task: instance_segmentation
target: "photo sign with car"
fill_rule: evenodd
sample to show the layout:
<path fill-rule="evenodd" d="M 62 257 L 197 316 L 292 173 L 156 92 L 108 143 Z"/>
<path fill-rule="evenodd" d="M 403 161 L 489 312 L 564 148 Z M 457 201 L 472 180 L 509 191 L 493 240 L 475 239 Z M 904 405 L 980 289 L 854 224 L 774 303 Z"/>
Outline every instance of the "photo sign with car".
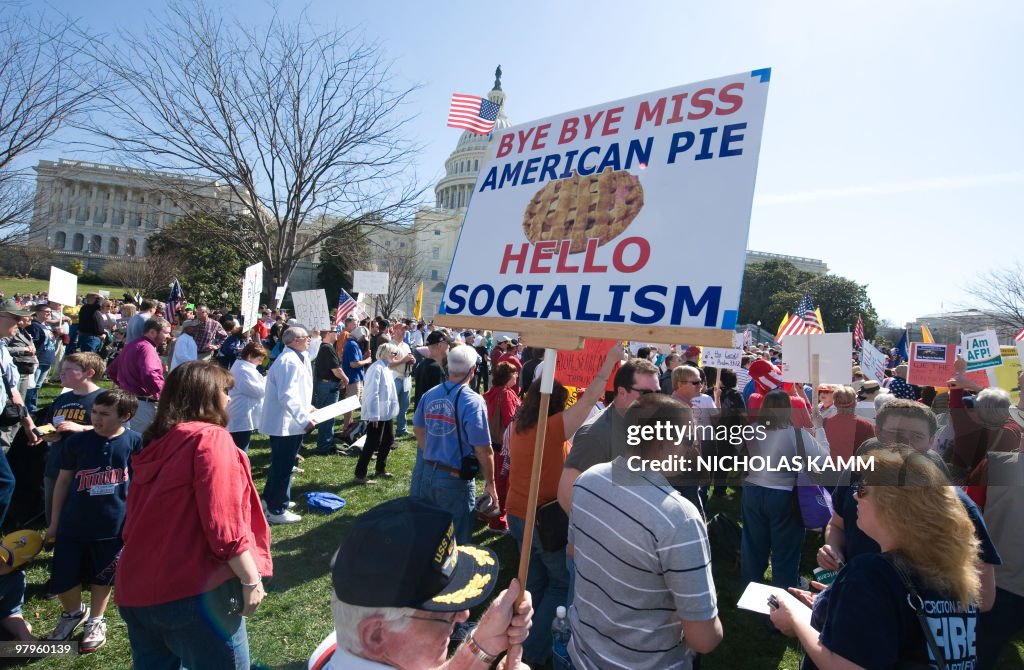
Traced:
<path fill-rule="evenodd" d="M 689 343 L 725 347 L 733 346 L 755 177 L 771 70 L 764 69 L 682 86 L 567 113 L 516 126 L 493 135 L 487 163 L 481 168 L 457 247 L 442 302 L 441 324 L 504 326 L 525 332 L 559 323 L 562 333 L 591 334 L 617 339 Z M 679 256 L 679 239 L 698 236 L 714 253 Z"/>

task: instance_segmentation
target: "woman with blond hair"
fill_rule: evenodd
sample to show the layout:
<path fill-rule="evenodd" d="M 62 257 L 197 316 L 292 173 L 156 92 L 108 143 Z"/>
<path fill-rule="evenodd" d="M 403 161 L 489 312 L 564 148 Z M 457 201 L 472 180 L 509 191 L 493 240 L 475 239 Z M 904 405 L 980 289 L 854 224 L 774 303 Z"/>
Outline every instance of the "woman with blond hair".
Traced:
<path fill-rule="evenodd" d="M 389 368 L 403 365 L 401 351 L 397 345 L 386 342 L 379 345 L 375 353 L 376 359 L 367 369 L 363 382 L 363 390 L 361 410 L 361 419 L 367 423 L 366 441 L 359 456 L 355 469 L 355 482 L 362 484 L 372 484 L 376 481 L 367 477 L 369 463 L 373 454 L 377 454 L 375 470 L 377 477 L 389 479 L 393 476 L 386 470 L 387 459 L 394 442 L 393 419 L 397 416 L 399 409 L 397 390 L 394 376 Z"/>
<path fill-rule="evenodd" d="M 855 487 L 859 527 L 880 545 L 882 552 L 857 556 L 842 569 L 832 585 L 816 597 L 805 591 L 789 589 L 797 597 L 781 597 L 771 614 L 772 623 L 785 634 L 798 638 L 807 654 L 802 668 L 882 668 L 905 667 L 971 668 L 976 666 L 975 627 L 982 584 L 978 572 L 978 543 L 971 520 L 945 476 L 929 458 L 904 445 L 873 450 L 874 468 L 865 472 L 863 481 Z"/>

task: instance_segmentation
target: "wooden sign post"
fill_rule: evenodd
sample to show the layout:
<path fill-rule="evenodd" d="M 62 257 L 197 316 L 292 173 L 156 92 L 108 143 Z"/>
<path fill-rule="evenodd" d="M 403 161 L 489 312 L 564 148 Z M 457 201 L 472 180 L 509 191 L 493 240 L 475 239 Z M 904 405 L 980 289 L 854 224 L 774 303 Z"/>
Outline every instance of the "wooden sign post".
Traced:
<path fill-rule="evenodd" d="M 525 520 L 525 527 L 519 561 L 518 579 L 522 588 L 516 603 L 518 609 L 525 595 L 535 524 L 547 423 L 557 359 L 557 349 L 546 348 L 544 357 L 540 388 L 541 393 L 530 483 Z"/>

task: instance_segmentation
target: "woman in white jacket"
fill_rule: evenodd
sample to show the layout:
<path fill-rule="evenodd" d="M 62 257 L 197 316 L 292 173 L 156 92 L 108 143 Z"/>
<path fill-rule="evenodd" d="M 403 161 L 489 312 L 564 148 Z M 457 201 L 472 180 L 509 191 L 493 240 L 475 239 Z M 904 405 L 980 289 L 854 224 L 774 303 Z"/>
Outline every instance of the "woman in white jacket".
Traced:
<path fill-rule="evenodd" d="M 386 469 L 388 455 L 394 443 L 393 419 L 397 416 L 399 409 L 397 391 L 394 378 L 389 366 L 401 364 L 401 351 L 396 345 L 389 342 L 379 345 L 376 354 L 376 361 L 367 369 L 363 382 L 363 393 L 361 409 L 361 419 L 367 422 L 366 441 L 355 467 L 355 482 L 365 484 L 374 483 L 375 480 L 367 478 L 367 469 L 373 454 L 377 451 L 376 476 L 383 478 L 393 477 Z"/>
<path fill-rule="evenodd" d="M 229 393 L 230 401 L 227 408 L 229 419 L 227 429 L 238 447 L 247 453 L 251 436 L 261 415 L 265 392 L 266 380 L 257 367 L 266 357 L 266 349 L 259 342 L 249 342 L 239 353 L 230 370 L 235 382 Z"/>

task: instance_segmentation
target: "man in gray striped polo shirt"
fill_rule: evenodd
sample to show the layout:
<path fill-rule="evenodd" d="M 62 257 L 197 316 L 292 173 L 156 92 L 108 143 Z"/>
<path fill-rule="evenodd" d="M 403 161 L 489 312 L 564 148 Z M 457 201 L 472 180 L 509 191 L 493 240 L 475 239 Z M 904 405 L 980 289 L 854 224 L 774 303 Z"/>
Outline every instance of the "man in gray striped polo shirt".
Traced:
<path fill-rule="evenodd" d="M 675 436 L 663 442 L 628 438 L 626 455 L 588 469 L 576 481 L 573 492 L 569 541 L 574 545 L 576 574 L 574 597 L 569 616 L 572 634 L 568 652 L 577 669 L 690 669 L 695 653 L 709 653 L 723 640 L 705 525 L 697 508 L 673 489 L 662 473 L 652 468 L 669 458 L 694 456 L 692 433 L 678 440 Z M 692 424 L 692 411 L 673 398 L 660 394 L 645 394 L 626 411 L 627 438 L 636 426 L 659 425 L 677 430 Z"/>

